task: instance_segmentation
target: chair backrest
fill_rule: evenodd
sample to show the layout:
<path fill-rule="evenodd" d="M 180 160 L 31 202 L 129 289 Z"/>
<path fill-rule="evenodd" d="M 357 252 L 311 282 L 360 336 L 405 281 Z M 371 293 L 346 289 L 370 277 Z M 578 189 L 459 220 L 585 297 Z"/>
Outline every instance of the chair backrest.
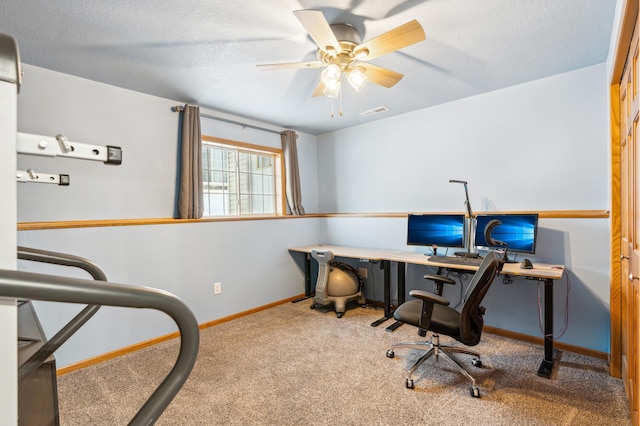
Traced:
<path fill-rule="evenodd" d="M 332 251 L 328 250 L 313 249 L 311 253 L 312 257 L 317 260 L 319 267 L 317 280 L 315 290 L 315 297 L 319 300 L 325 300 L 328 296 L 328 283 L 330 271 L 331 271 L 329 262 L 334 259 L 334 255 Z"/>
<path fill-rule="evenodd" d="M 460 318 L 460 337 L 462 342 L 467 345 L 472 346 L 479 343 L 483 325 L 483 319 L 484 309 L 480 305 L 490 286 L 501 269 L 503 264 L 502 259 L 494 252 L 489 252 L 483 260 L 479 268 L 472 279 L 465 293 Z"/>

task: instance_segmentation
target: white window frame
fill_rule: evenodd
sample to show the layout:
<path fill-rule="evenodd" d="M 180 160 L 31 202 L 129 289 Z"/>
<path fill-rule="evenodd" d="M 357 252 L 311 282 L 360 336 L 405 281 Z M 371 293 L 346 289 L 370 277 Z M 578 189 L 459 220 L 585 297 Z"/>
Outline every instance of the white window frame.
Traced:
<path fill-rule="evenodd" d="M 203 191 L 205 206 L 205 217 L 245 217 L 266 216 L 271 217 L 284 215 L 286 210 L 285 205 L 284 190 L 285 186 L 284 173 L 283 153 L 281 149 L 235 141 L 211 136 L 203 135 L 202 138 L 203 150 L 207 146 L 223 148 L 224 149 L 241 153 L 255 154 L 269 157 L 273 159 L 274 179 L 274 189 L 273 200 L 274 212 L 270 213 L 242 213 L 242 209 L 238 207 L 235 213 L 213 214 L 207 214 L 209 207 L 207 199 L 208 184 L 205 180 L 204 174 L 206 171 L 203 163 Z M 239 190 L 235 194 L 237 199 L 240 200 Z"/>

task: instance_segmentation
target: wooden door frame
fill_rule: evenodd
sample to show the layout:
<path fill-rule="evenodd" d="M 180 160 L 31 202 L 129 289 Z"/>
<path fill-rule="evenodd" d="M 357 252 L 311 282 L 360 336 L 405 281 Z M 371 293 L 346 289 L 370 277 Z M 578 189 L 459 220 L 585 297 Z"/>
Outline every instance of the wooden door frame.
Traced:
<path fill-rule="evenodd" d="M 622 322 L 621 314 L 622 310 L 621 285 L 621 256 L 622 252 L 621 241 L 621 162 L 620 135 L 620 83 L 638 14 L 638 0 L 625 0 L 623 7 L 621 22 L 616 43 L 610 83 L 610 130 L 611 174 L 611 219 L 610 226 L 611 236 L 610 285 L 610 375 L 614 377 L 621 377 L 621 362 L 622 352 L 621 348 Z"/>

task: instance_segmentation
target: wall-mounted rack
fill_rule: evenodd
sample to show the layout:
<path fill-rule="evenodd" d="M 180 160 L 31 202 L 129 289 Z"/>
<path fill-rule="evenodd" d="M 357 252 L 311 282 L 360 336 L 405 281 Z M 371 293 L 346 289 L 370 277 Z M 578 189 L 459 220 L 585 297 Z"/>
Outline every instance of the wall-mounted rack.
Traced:
<path fill-rule="evenodd" d="M 16 147 L 17 152 L 23 154 L 53 157 L 67 157 L 87 160 L 100 161 L 105 164 L 118 165 L 122 164 L 122 151 L 120 147 L 114 146 L 99 146 L 75 142 L 70 142 L 64 135 L 59 134 L 54 137 L 37 135 L 17 132 Z M 18 182 L 29 183 L 39 183 L 56 184 L 60 186 L 70 186 L 70 178 L 68 174 L 50 174 L 36 173 L 31 167 L 25 171 L 17 170 L 16 177 Z"/>
<path fill-rule="evenodd" d="M 37 135 L 18 132 L 16 140 L 16 149 L 18 153 L 23 154 L 56 157 L 56 156 L 98 161 L 101 161 L 106 164 L 120 165 L 122 162 L 122 151 L 120 147 L 114 146 L 100 146 L 68 141 L 66 137 L 60 134 L 54 137 Z"/>
<path fill-rule="evenodd" d="M 32 169 L 30 168 L 25 171 L 21 170 L 16 170 L 16 177 L 18 182 L 28 183 L 30 182 L 35 183 L 39 183 L 56 184 L 60 186 L 70 186 L 70 179 L 69 175 L 65 174 L 51 174 L 37 173 Z"/>

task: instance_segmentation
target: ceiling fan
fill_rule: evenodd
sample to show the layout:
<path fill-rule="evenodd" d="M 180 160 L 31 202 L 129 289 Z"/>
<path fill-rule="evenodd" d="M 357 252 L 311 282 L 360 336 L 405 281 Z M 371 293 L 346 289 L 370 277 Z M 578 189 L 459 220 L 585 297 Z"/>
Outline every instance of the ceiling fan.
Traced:
<path fill-rule="evenodd" d="M 332 98 L 337 97 L 340 93 L 342 75 L 346 76 L 347 81 L 358 91 L 369 81 L 387 88 L 392 87 L 402 79 L 403 74 L 368 63 L 368 61 L 427 39 L 423 29 L 418 20 L 413 20 L 365 42 L 361 42 L 361 37 L 353 26 L 346 24 L 339 24 L 329 25 L 321 11 L 317 10 L 299 10 L 293 12 L 296 17 L 319 48 L 316 61 L 257 65 L 263 69 L 312 68 L 326 68 L 322 71 L 320 81 L 313 93 L 313 97 L 323 95 Z"/>

